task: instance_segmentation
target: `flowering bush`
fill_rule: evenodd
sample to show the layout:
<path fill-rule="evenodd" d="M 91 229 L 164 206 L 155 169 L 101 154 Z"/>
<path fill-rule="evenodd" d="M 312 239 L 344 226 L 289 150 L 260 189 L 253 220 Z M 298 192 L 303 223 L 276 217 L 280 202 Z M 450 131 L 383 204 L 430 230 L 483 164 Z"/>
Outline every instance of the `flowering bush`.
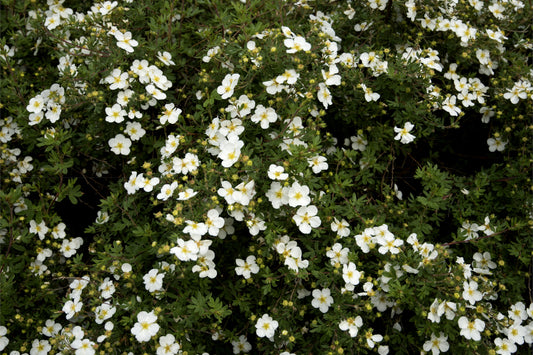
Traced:
<path fill-rule="evenodd" d="M 532 126 L 531 5 L 518 0 L 464 1 L 424 0 L 304 1 L 217 0 L 68 2 L 24 0 L 1 5 L 1 88 L 0 293 L 0 349 L 7 354 L 174 354 L 231 353 L 300 354 L 527 353 L 533 341 L 533 306 L 531 298 L 532 228 L 531 136 Z"/>

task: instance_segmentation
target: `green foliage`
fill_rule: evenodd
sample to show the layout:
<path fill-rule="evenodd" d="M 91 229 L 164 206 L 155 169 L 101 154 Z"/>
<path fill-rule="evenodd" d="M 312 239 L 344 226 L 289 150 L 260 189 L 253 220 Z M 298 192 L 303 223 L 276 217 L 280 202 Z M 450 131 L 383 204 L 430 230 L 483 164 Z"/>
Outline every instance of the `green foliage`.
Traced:
<path fill-rule="evenodd" d="M 127 353 L 182 354 L 247 352 L 263 354 L 402 354 L 447 352 L 461 354 L 527 353 L 532 342 L 533 314 L 531 287 L 533 208 L 531 175 L 532 83 L 530 3 L 519 1 L 435 1 L 423 0 L 315 1 L 206 0 L 102 1 L 1 1 L 0 46 L 0 350 L 6 353 L 119 354 Z"/>

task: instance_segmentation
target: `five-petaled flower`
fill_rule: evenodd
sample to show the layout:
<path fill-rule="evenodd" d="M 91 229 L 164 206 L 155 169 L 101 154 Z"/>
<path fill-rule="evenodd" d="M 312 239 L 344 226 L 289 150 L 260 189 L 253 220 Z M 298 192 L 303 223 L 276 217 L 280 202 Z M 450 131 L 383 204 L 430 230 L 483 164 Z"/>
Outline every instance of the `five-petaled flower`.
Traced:
<path fill-rule="evenodd" d="M 264 315 L 260 318 L 259 318 L 255 326 L 256 328 L 256 333 L 258 337 L 262 337 L 271 338 L 275 335 L 275 331 L 278 327 L 279 323 L 275 320 L 274 320 L 267 314 L 262 314 Z"/>
<path fill-rule="evenodd" d="M 398 134 L 393 138 L 396 140 L 400 140 L 401 143 L 406 144 L 407 144 L 413 141 L 416 137 L 410 133 L 414 127 L 414 125 L 410 122 L 406 122 L 403 128 L 395 127 L 394 128 L 394 132 Z"/>

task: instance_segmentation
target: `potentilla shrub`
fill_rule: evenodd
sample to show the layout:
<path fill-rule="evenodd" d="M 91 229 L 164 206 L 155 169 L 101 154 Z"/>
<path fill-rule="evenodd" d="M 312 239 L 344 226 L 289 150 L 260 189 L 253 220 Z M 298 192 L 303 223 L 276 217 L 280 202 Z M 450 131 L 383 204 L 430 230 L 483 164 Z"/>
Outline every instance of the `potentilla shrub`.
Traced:
<path fill-rule="evenodd" d="M 1 5 L 1 151 L 0 286 L 0 349 L 7 354 L 239 354 L 411 354 L 415 353 L 488 354 L 528 353 L 533 339 L 533 306 L 531 298 L 532 215 L 531 148 L 532 86 L 530 4 L 520 1 L 259 1 L 255 0 L 173 1 L 31 1 Z"/>

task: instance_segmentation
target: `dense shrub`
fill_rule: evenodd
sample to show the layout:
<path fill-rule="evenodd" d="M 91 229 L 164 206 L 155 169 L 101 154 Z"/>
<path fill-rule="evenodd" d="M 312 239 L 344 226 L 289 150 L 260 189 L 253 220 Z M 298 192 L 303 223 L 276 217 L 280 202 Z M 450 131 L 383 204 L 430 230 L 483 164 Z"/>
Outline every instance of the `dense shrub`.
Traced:
<path fill-rule="evenodd" d="M 533 339 L 532 269 L 532 124 L 531 2 L 515 0 L 409 0 L 329 1 L 131 0 L 99 2 L 48 0 L 2 1 L 0 27 L 1 96 L 0 347 L 7 354 L 153 354 L 250 353 L 273 354 L 411 354 L 415 353 L 490 354 L 528 353 Z"/>

